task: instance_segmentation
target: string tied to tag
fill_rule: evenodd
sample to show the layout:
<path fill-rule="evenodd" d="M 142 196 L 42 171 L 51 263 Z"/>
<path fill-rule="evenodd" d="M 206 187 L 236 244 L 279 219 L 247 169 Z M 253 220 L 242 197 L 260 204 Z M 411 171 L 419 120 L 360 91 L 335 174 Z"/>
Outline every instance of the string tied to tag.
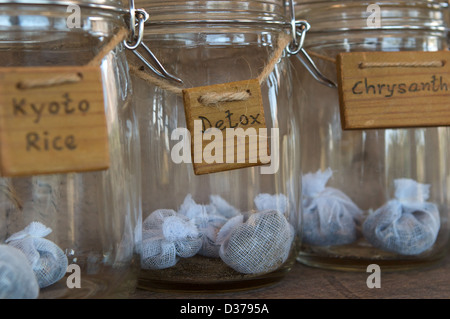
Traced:
<path fill-rule="evenodd" d="M 39 79 L 27 79 L 19 81 L 16 86 L 20 90 L 24 90 L 36 88 L 40 88 L 53 86 L 80 82 L 83 77 L 81 73 L 68 73 L 62 74 L 56 76 L 54 75 L 46 78 L 41 76 Z"/>
<path fill-rule="evenodd" d="M 234 92 L 226 92 L 222 93 L 210 92 L 206 93 L 199 98 L 198 100 L 201 104 L 206 105 L 215 105 L 219 103 L 227 102 L 240 101 L 244 101 L 249 99 L 252 93 L 248 90 L 244 90 L 246 91 Z"/>
<path fill-rule="evenodd" d="M 445 65 L 445 61 L 441 61 L 437 60 L 435 61 L 426 61 L 420 62 L 422 61 L 414 62 L 401 62 L 403 61 L 397 62 L 362 62 L 359 64 L 359 68 L 361 69 L 376 68 L 389 68 L 393 67 L 414 68 L 439 68 L 444 66 Z"/>
<path fill-rule="evenodd" d="M 71 73 L 65 73 L 56 75 L 46 76 L 48 77 L 43 76 L 37 79 L 24 79 L 18 82 L 16 86 L 19 90 L 23 90 L 41 88 L 67 84 L 80 82 L 83 78 L 82 73 L 78 72 Z M 105 56 L 124 40 L 127 36 L 128 30 L 122 27 L 111 39 L 106 45 L 102 47 L 102 48 L 96 56 L 87 63 L 87 66 L 94 66 L 99 65 Z"/>
<path fill-rule="evenodd" d="M 408 62 L 404 61 L 392 62 L 360 62 L 358 66 L 359 69 L 378 68 L 389 68 L 393 67 L 404 68 L 439 68 L 445 66 L 446 61 L 442 60 L 433 60 L 429 61 L 422 61 Z M 337 63 L 336 59 L 328 56 L 311 51 L 308 51 L 308 54 L 321 60 L 327 61 L 335 64 Z"/>
<path fill-rule="evenodd" d="M 234 92 L 209 92 L 199 97 L 199 102 L 204 105 L 209 106 L 217 105 L 224 102 L 245 101 L 251 97 L 251 93 L 247 89 L 242 91 Z M 270 56 L 269 60 L 257 78 L 257 79 L 260 84 L 264 83 L 273 71 L 283 54 L 284 49 L 288 46 L 291 40 L 289 35 L 283 32 L 279 36 L 277 44 L 274 50 Z M 138 66 L 130 64 L 130 72 L 147 82 L 169 92 L 179 95 L 183 94 L 183 88 L 179 86 L 170 83 L 154 75 L 145 72 Z"/>

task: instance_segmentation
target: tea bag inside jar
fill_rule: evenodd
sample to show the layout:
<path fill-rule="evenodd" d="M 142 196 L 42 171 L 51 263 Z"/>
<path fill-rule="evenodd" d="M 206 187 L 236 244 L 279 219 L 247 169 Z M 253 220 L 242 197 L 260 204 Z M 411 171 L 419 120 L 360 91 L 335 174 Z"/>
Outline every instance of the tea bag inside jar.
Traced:
<path fill-rule="evenodd" d="M 312 245 L 325 246 L 351 244 L 359 237 L 359 229 L 362 222 L 363 213 L 349 197 L 340 190 L 332 187 L 325 186 L 332 175 L 332 170 L 329 168 L 323 172 L 319 170 L 315 173 L 309 173 L 304 175 L 302 179 L 303 189 L 302 203 L 303 211 L 303 242 Z"/>
<path fill-rule="evenodd" d="M 39 291 L 39 286 L 35 275 L 25 255 L 19 250 L 13 247 L 6 245 L 0 245 L 0 299 L 34 299 L 38 297 Z"/>
<path fill-rule="evenodd" d="M 18 249 L 23 252 L 35 273 L 40 289 L 51 285 L 63 278 L 66 273 L 68 265 L 68 259 L 64 252 L 53 242 L 44 238 L 52 232 L 52 230 L 39 222 L 32 222 L 24 229 L 10 236 L 6 241 L 7 244 Z"/>
<path fill-rule="evenodd" d="M 416 255 L 421 253 L 432 247 L 437 237 L 440 226 L 440 221 L 439 212 L 437 206 L 433 203 L 428 202 L 430 185 L 419 183 L 411 179 L 398 179 L 394 181 L 395 185 L 395 199 L 390 200 L 384 205 L 368 216 L 363 225 L 363 233 L 366 239 L 374 246 L 381 249 L 405 255 Z"/>
<path fill-rule="evenodd" d="M 229 266 L 240 273 L 249 274 L 258 274 L 267 273 L 276 269 L 286 261 L 289 255 L 292 243 L 295 236 L 293 227 L 289 223 L 283 214 L 276 210 L 265 210 L 250 214 L 246 222 L 243 215 L 239 215 L 232 218 L 224 225 L 218 235 L 218 241 L 222 243 L 219 252 L 221 259 Z"/>
<path fill-rule="evenodd" d="M 170 209 L 160 209 L 153 212 L 147 217 L 143 223 L 143 236 L 141 259 L 141 267 L 144 269 L 164 269 L 174 266 L 178 261 L 180 257 L 185 258 L 192 257 L 200 250 L 202 242 L 200 235 L 196 226 L 189 218 Z"/>
<path fill-rule="evenodd" d="M 240 212 L 218 195 L 210 195 L 210 199 L 211 203 L 207 205 L 197 204 L 193 199 L 191 194 L 186 196 L 184 201 L 180 208 L 179 213 L 187 217 L 195 223 L 202 239 L 202 246 L 198 253 L 200 255 L 207 257 L 219 258 L 219 253 L 220 245 L 217 241 L 217 234 L 225 223 L 231 218 L 240 215 Z"/>

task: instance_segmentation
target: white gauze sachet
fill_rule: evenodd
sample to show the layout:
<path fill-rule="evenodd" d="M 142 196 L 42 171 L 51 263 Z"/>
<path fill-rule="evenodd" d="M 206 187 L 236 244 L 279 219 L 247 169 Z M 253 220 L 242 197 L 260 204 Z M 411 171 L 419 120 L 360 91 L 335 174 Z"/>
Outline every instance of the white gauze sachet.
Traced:
<path fill-rule="evenodd" d="M 245 222 L 242 215 L 234 217 L 223 226 L 218 235 L 218 241 L 222 243 L 220 250 L 220 258 L 229 266 L 240 273 L 251 274 L 261 274 L 270 272 L 276 270 L 287 260 L 294 237 L 294 230 L 287 220 L 284 215 L 277 210 L 266 210 L 251 214 Z"/>
<path fill-rule="evenodd" d="M 228 203 L 228 202 L 218 195 L 210 195 L 210 199 L 211 205 L 215 207 L 218 214 L 222 216 L 228 220 L 236 216 L 241 214 L 241 212 L 233 206 Z"/>
<path fill-rule="evenodd" d="M 201 247 L 202 240 L 197 228 L 193 222 L 188 218 L 169 209 L 161 209 L 155 211 L 147 217 L 143 223 L 141 262 L 142 269 L 164 269 L 174 266 L 177 262 L 179 257 L 187 258 L 196 255 Z"/>
<path fill-rule="evenodd" d="M 21 251 L 16 248 L 6 245 L 0 245 L 0 299 L 34 299 L 38 297 L 39 293 L 39 286 L 35 274 L 26 257 Z"/>
<path fill-rule="evenodd" d="M 428 202 L 430 185 L 419 183 L 411 179 L 398 179 L 394 181 L 395 187 L 395 198 L 389 201 L 384 205 L 369 215 L 363 225 L 363 233 L 366 239 L 374 246 L 381 249 L 404 255 L 417 255 L 427 250 L 433 246 L 440 228 L 440 218 L 438 209 L 435 204 Z"/>
<path fill-rule="evenodd" d="M 258 211 L 271 210 L 278 210 L 279 212 L 283 214 L 286 212 L 288 205 L 288 201 L 287 197 L 283 194 L 275 194 L 273 195 L 265 193 L 261 193 L 256 196 L 254 200 L 255 205 Z"/>
<path fill-rule="evenodd" d="M 25 229 L 10 236 L 6 241 L 6 243 L 22 251 L 28 260 L 36 276 L 40 289 L 51 285 L 63 278 L 66 273 L 68 265 L 68 259 L 64 252 L 53 242 L 44 238 L 52 232 L 52 230 L 39 222 L 31 222 Z"/>
<path fill-rule="evenodd" d="M 350 244 L 358 238 L 363 217 L 363 213 L 348 196 L 338 189 L 325 186 L 332 175 L 332 170 L 329 168 L 323 172 L 319 170 L 315 173 L 311 173 L 305 174 L 302 178 L 302 218 L 302 237 L 304 243 L 312 245 L 325 246 Z"/>
<path fill-rule="evenodd" d="M 213 198 L 213 204 L 205 205 L 198 204 L 193 200 L 190 194 L 185 197 L 185 199 L 179 210 L 179 214 L 184 215 L 194 222 L 198 229 L 202 240 L 202 246 L 198 253 L 203 256 L 217 258 L 219 257 L 220 244 L 219 246 L 216 241 L 218 232 L 223 225 L 227 222 L 228 218 L 226 216 L 229 216 L 233 215 L 235 212 L 234 208 L 216 194 Z M 225 215 L 220 214 L 222 213 L 226 214 Z"/>

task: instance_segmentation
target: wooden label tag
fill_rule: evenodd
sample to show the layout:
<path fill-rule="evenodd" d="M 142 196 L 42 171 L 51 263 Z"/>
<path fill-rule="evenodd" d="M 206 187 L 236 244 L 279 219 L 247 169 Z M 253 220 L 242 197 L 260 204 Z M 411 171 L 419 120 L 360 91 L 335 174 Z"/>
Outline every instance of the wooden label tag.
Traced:
<path fill-rule="evenodd" d="M 337 66 L 341 119 L 343 129 L 397 128 L 410 127 L 445 126 L 450 125 L 450 74 L 449 51 L 440 51 L 438 52 L 367 52 L 341 53 L 337 58 Z"/>
<path fill-rule="evenodd" d="M 98 170 L 107 169 L 109 165 L 109 154 L 101 74 L 99 67 L 81 66 L 83 67 L 36 67 L 0 68 L 0 172 L 2 176 L 21 176 Z"/>
<path fill-rule="evenodd" d="M 270 163 L 268 135 L 265 120 L 260 85 L 258 80 L 246 80 L 244 81 L 234 82 L 202 87 L 191 88 L 183 90 L 183 95 L 187 126 L 191 136 L 191 151 L 194 173 L 198 175 L 266 164 Z"/>

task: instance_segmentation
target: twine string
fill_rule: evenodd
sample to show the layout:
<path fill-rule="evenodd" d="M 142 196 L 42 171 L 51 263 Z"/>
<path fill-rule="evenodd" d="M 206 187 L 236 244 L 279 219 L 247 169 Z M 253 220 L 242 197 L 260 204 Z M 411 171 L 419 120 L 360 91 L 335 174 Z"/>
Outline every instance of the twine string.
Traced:
<path fill-rule="evenodd" d="M 64 84 L 75 83 L 80 82 L 83 78 L 82 74 L 78 72 L 68 73 L 53 75 L 46 77 L 41 77 L 37 79 L 26 79 L 22 80 L 17 83 L 17 88 L 22 90 L 55 86 Z M 93 66 L 100 65 L 103 58 L 121 42 L 125 39 L 128 33 L 128 30 L 122 27 L 111 39 L 108 44 L 103 47 L 97 55 L 86 64 L 88 66 Z"/>
<path fill-rule="evenodd" d="M 359 64 L 359 69 L 376 68 L 398 67 L 417 68 L 437 68 L 441 67 L 445 65 L 445 61 L 426 61 L 424 62 L 363 62 Z"/>
<path fill-rule="evenodd" d="M 91 66 L 95 66 L 100 65 L 104 57 L 118 45 L 126 38 L 129 32 L 129 30 L 125 28 L 121 28 L 111 39 L 108 43 L 107 45 L 103 46 L 99 53 L 86 65 Z"/>
<path fill-rule="evenodd" d="M 41 77 L 37 79 L 30 79 L 22 80 L 18 82 L 16 87 L 21 90 L 25 90 L 35 88 L 40 88 L 59 85 L 79 82 L 83 78 L 81 73 L 63 73 L 65 74 L 52 75 L 48 77 Z"/>
<path fill-rule="evenodd" d="M 168 91 L 177 95 L 181 95 L 183 90 L 183 89 L 178 86 L 173 85 L 167 81 L 164 80 L 158 77 L 152 75 L 142 70 L 138 67 L 135 65 L 130 63 L 129 65 L 130 73 L 134 74 L 145 81 L 162 89 Z"/>
<path fill-rule="evenodd" d="M 445 66 L 445 61 L 441 61 L 435 60 L 436 61 L 412 62 L 361 62 L 358 66 L 360 69 L 375 68 L 403 67 L 412 68 L 437 68 Z M 311 51 L 307 51 L 308 54 L 319 59 L 330 62 L 336 64 L 336 59 Z"/>
<path fill-rule="evenodd" d="M 319 59 L 323 60 L 336 64 L 336 59 L 334 58 L 311 51 L 307 50 L 308 55 L 319 58 Z"/>
<path fill-rule="evenodd" d="M 248 91 L 241 91 L 239 92 L 225 92 L 223 93 L 209 92 L 199 97 L 198 101 L 202 104 L 205 105 L 214 105 L 225 102 L 242 101 L 248 100 L 252 94 Z"/>
<path fill-rule="evenodd" d="M 245 101 L 251 97 L 251 93 L 246 90 L 242 91 L 236 92 L 209 92 L 199 97 L 199 102 L 207 106 L 216 106 L 222 102 Z M 264 83 L 273 71 L 275 67 L 282 55 L 284 50 L 291 40 L 291 37 L 285 33 L 280 33 L 277 45 L 271 55 L 268 62 L 257 78 L 257 79 L 260 84 Z M 161 88 L 162 89 L 178 95 L 182 95 L 183 88 L 172 84 L 167 81 L 157 77 L 156 75 L 150 74 L 143 71 L 138 67 L 130 63 L 130 72 L 147 82 Z"/>

